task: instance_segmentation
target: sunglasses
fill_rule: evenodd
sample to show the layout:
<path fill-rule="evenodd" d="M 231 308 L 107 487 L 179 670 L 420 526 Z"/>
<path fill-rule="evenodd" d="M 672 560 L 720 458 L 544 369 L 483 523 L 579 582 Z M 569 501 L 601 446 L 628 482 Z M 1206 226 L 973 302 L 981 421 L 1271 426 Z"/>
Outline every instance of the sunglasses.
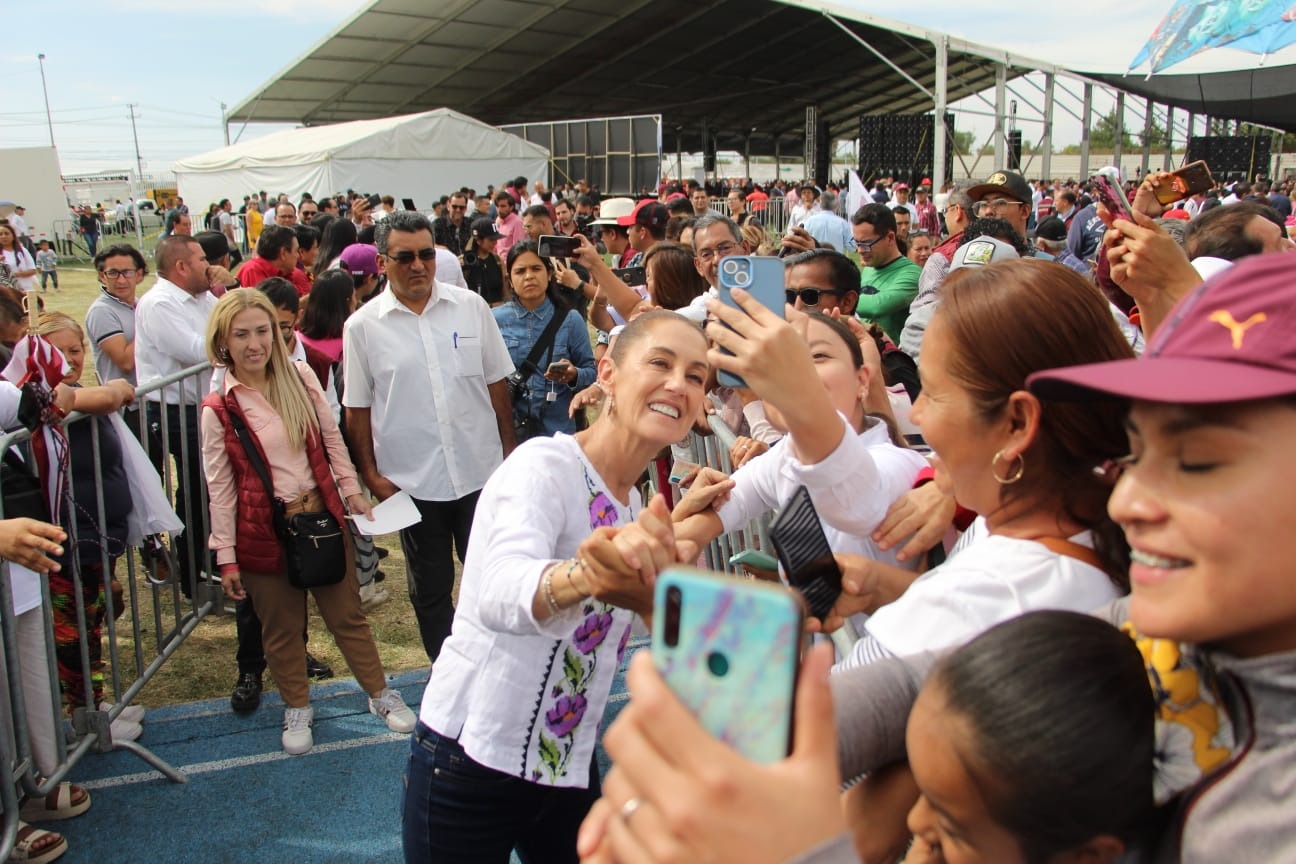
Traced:
<path fill-rule="evenodd" d="M 410 251 L 404 251 L 394 254 L 385 254 L 385 257 L 399 265 L 403 266 L 407 266 L 413 263 L 416 258 L 421 261 L 426 262 L 434 261 L 436 257 L 436 251 L 434 247 L 421 249 L 417 253 Z"/>
<path fill-rule="evenodd" d="M 802 288 L 800 289 L 787 289 L 785 292 L 787 305 L 795 305 L 798 296 L 806 307 L 813 307 L 818 305 L 822 295 L 828 294 L 833 295 L 839 295 L 845 292 L 836 289 Z"/>

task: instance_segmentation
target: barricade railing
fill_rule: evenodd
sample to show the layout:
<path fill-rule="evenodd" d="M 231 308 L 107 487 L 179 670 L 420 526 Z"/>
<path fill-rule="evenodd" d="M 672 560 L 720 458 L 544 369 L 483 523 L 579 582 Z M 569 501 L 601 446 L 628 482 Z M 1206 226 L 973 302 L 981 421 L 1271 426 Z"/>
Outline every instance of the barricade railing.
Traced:
<path fill-rule="evenodd" d="M 88 424 L 93 460 L 94 512 L 81 514 L 91 517 L 98 537 L 78 537 L 75 496 L 77 478 L 68 477 L 60 524 L 67 534 L 63 573 L 72 583 L 71 597 L 58 596 L 63 619 L 64 663 L 68 663 L 67 615 L 75 614 L 82 691 L 68 727 L 58 677 L 59 660 L 49 579 L 40 578 L 40 605 L 20 615 L 14 613 L 11 563 L 0 562 L 0 638 L 9 704 L 0 724 L 11 724 L 7 733 L 0 733 L 0 764 L 9 767 L 13 783 L 0 783 L 0 804 L 3 808 L 0 860 L 7 860 L 16 838 L 19 811 L 17 785 L 27 796 L 42 797 L 54 790 L 83 756 L 92 751 L 129 750 L 174 782 L 186 782 L 184 775 L 137 742 L 113 739 L 112 724 L 207 615 L 224 613 L 223 591 L 209 576 L 207 497 L 197 442 L 197 403 L 187 408 L 147 402 L 147 396 L 190 398 L 204 396 L 211 367 L 204 362 L 141 386 L 132 407 L 138 416 L 113 425 L 118 435 L 135 435 L 149 460 L 160 469 L 161 491 L 167 504 L 190 501 L 177 514 L 186 522 L 183 532 L 171 538 L 170 550 L 149 543 L 146 555 L 129 546 L 114 560 L 107 542 L 104 467 L 99 425 L 90 415 L 72 414 L 66 425 Z M 93 632 L 82 579 L 99 578 L 103 592 L 102 636 Z M 102 638 L 103 699 L 112 703 L 111 710 L 102 710 L 95 700 L 91 644 Z M 56 765 L 37 766 L 32 745 L 36 736 L 52 736 Z M 23 429 L 0 436 L 0 454 L 12 447 L 25 448 L 33 433 Z M 83 564 L 78 549 L 97 548 L 99 575 Z M 119 622 L 112 583 L 120 563 L 123 614 Z M 150 593 L 151 614 L 145 619 L 141 580 Z M 129 651 L 123 650 L 123 638 L 131 639 Z M 170 455 L 178 457 L 173 471 Z"/>

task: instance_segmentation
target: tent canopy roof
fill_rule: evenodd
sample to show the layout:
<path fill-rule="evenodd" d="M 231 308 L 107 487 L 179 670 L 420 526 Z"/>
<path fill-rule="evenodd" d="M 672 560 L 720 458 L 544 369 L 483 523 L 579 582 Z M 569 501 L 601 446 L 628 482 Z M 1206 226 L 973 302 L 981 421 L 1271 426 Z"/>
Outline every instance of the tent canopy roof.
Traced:
<path fill-rule="evenodd" d="M 1148 79 L 1137 75 L 1092 74 L 1088 76 L 1137 95 L 1202 115 L 1254 123 L 1288 131 L 1296 131 L 1296 64 L 1243 70 L 1195 74 L 1155 75 Z"/>
<path fill-rule="evenodd" d="M 328 159 L 409 159 L 426 158 L 430 144 L 435 142 L 437 160 L 548 159 L 548 152 L 542 147 L 446 108 L 433 111 L 288 130 L 198 155 L 176 163 L 175 170 L 183 172 L 222 171 L 237 166 L 284 165 L 310 164 Z"/>
<path fill-rule="evenodd" d="M 753 153 L 773 153 L 775 136 L 784 136 L 783 153 L 796 153 L 804 134 L 806 106 L 818 105 L 833 138 L 855 137 L 860 113 L 916 113 L 932 111 L 933 99 L 866 50 L 843 28 L 847 27 L 932 92 L 935 87 L 934 38 L 949 40 L 948 98 L 951 102 L 993 86 L 996 60 L 1010 63 L 1009 78 L 1033 69 L 1061 72 L 1054 66 L 863 12 L 853 0 L 583 0 L 376 0 L 232 109 L 229 121 L 330 123 L 379 117 L 446 106 L 495 125 L 639 114 L 663 114 L 664 147 L 699 150 L 703 122 L 723 147 L 741 149 L 749 134 Z"/>

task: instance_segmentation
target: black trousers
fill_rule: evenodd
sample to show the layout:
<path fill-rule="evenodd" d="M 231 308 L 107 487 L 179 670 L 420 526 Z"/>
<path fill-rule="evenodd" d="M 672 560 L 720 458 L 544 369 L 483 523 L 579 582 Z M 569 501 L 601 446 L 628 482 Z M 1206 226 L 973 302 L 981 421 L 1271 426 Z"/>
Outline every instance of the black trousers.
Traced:
<path fill-rule="evenodd" d="M 453 554 L 457 553 L 461 564 L 465 556 L 476 505 L 480 494 L 478 490 L 457 500 L 445 501 L 413 500 L 422 517 L 420 522 L 401 531 L 401 544 L 406 558 L 408 591 L 416 616 L 422 641 L 429 660 L 434 661 L 450 632 L 454 614 L 452 595 L 455 577 Z"/>

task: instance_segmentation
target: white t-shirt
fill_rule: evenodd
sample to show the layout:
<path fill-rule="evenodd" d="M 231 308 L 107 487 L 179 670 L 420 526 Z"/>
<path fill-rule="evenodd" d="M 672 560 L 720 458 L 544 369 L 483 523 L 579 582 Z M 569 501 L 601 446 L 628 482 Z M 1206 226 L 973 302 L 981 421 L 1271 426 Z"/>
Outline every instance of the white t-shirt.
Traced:
<path fill-rule="evenodd" d="M 867 622 L 867 633 L 841 667 L 860 665 L 882 656 L 903 656 L 959 646 L 998 623 L 1030 611 L 1049 610 L 1091 611 L 1115 600 L 1121 593 L 1103 570 L 1071 557 L 1061 555 L 1034 541 L 989 534 L 983 518 L 978 518 L 957 544 L 948 561 L 920 576 L 900 598 L 876 611 Z M 1093 548 L 1090 531 L 1068 538 L 1079 545 Z"/>
<path fill-rule="evenodd" d="M 489 306 L 476 293 L 436 280 L 431 298 L 421 314 L 413 313 L 388 289 L 353 314 L 344 324 L 344 407 L 370 409 L 378 472 L 416 499 L 428 501 L 456 500 L 482 488 L 502 459 L 502 446 L 488 386 L 509 376 L 515 369 Z"/>
<path fill-rule="evenodd" d="M 470 758 L 489 768 L 542 785 L 585 788 L 599 727 L 635 615 L 589 598 L 542 622 L 532 616 L 532 601 L 545 569 L 553 562 L 572 558 L 595 527 L 628 525 L 642 506 L 637 489 L 626 502 L 617 501 L 573 438 L 560 432 L 552 438 L 534 438 L 520 445 L 491 477 L 478 500 L 452 631 L 434 665 L 420 708 L 420 721 L 441 734 L 458 740 Z"/>
<path fill-rule="evenodd" d="M 15 272 L 35 269 L 36 265 L 30 253 L 19 244 L 17 254 L 7 249 L 0 251 L 3 261 Z M 14 277 L 15 286 L 25 293 L 33 290 L 37 287 L 37 277 L 34 275 L 22 277 Z"/>

